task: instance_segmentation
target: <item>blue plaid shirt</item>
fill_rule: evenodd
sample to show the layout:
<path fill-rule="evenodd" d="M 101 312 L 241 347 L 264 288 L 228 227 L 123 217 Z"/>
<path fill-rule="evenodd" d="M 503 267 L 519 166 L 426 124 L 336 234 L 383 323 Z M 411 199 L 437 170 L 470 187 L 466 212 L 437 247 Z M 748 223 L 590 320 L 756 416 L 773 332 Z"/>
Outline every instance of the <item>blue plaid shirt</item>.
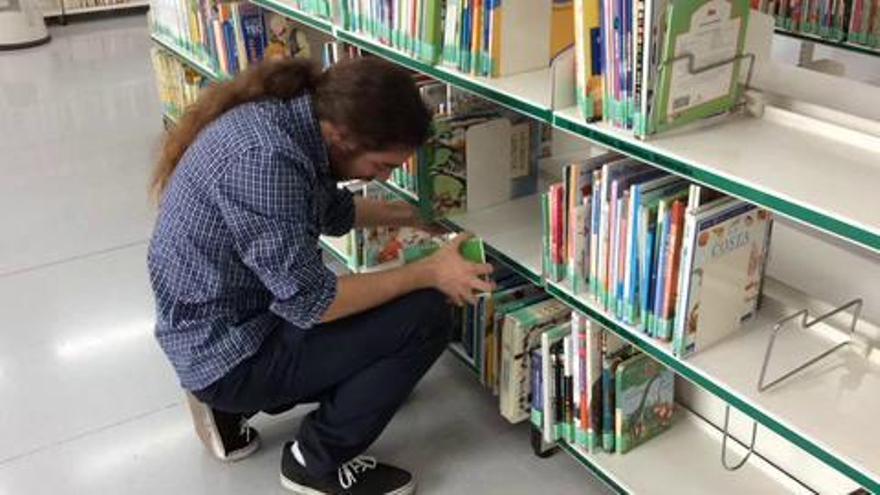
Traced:
<path fill-rule="evenodd" d="M 317 323 L 336 295 L 336 276 L 324 265 L 318 245 L 318 234 L 341 235 L 352 229 L 354 218 L 353 196 L 346 189 L 338 189 L 329 169 L 327 153 L 311 103 L 310 95 L 287 101 L 269 100 L 236 106 L 204 129 L 182 157 L 165 192 L 149 249 L 148 262 L 157 309 L 156 337 L 175 368 L 184 389 L 199 390 L 208 386 L 257 351 L 266 336 L 285 320 L 305 330 Z"/>

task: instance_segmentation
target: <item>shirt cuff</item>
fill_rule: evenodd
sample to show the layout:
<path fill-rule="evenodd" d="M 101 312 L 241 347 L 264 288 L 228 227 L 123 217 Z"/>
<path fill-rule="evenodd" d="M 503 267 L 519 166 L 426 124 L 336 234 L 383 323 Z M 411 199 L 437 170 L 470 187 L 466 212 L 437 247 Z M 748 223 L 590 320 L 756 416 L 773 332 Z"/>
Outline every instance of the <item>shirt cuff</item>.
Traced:
<path fill-rule="evenodd" d="M 327 235 L 334 236 L 341 236 L 349 232 L 354 227 L 355 217 L 355 207 L 353 195 L 348 189 L 343 188 L 338 190 L 335 200 L 327 209 L 322 232 Z"/>
<path fill-rule="evenodd" d="M 328 268 L 322 265 L 320 280 L 316 280 L 314 285 L 308 288 L 300 289 L 297 294 L 286 300 L 275 300 L 270 306 L 270 310 L 299 328 L 308 329 L 319 323 L 321 319 L 337 296 L 337 276 Z"/>

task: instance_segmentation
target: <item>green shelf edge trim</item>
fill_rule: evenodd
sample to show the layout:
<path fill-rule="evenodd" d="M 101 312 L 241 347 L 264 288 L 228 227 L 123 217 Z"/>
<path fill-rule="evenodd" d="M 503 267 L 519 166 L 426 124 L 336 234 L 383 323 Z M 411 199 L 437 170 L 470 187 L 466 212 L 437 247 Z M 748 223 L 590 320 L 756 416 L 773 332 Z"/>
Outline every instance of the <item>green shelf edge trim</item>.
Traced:
<path fill-rule="evenodd" d="M 635 334 L 631 330 L 624 327 L 604 313 L 593 308 L 574 297 L 565 290 L 548 283 L 545 288 L 549 294 L 590 317 L 656 360 L 671 368 L 679 375 L 715 395 L 800 448 L 874 493 L 880 493 L 880 482 L 846 463 L 816 444 L 787 427 L 746 401 L 738 397 L 682 361 Z"/>
<path fill-rule="evenodd" d="M 609 488 L 620 494 L 628 494 L 629 492 L 623 487 L 614 481 L 611 477 L 607 475 L 603 468 L 602 468 L 583 456 L 566 442 L 560 441 L 557 445 L 572 457 L 601 481 Z"/>
<path fill-rule="evenodd" d="M 776 34 L 809 42 L 812 42 L 835 48 L 853 52 L 868 56 L 880 57 L 880 50 L 850 42 L 845 40 L 841 41 L 831 40 L 808 34 L 790 31 L 783 28 L 778 27 L 774 29 Z"/>
<path fill-rule="evenodd" d="M 317 18 L 297 10 L 288 5 L 278 2 L 270 0 L 252 0 L 252 3 L 274 11 L 279 14 L 290 18 L 296 21 L 327 34 L 334 35 L 334 28 L 331 21 Z"/>
<path fill-rule="evenodd" d="M 175 56 L 180 60 L 200 74 L 214 82 L 220 82 L 230 78 L 227 76 L 222 76 L 208 67 L 203 63 L 198 61 L 193 54 L 181 47 L 175 42 L 157 33 L 151 33 L 151 39 L 161 47 Z"/>
<path fill-rule="evenodd" d="M 880 252 L 880 235 L 802 206 L 782 199 L 670 157 L 644 148 L 565 117 L 555 116 L 553 126 L 573 133 L 643 161 L 674 174 L 704 185 L 715 188 L 747 201 L 764 207 L 788 217 L 842 238 L 876 252 Z"/>

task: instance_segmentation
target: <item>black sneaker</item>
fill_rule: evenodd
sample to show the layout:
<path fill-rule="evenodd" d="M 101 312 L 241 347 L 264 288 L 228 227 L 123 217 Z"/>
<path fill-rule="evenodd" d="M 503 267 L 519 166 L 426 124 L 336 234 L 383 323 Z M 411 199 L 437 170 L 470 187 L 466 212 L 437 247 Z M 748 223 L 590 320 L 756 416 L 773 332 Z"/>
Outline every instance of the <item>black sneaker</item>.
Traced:
<path fill-rule="evenodd" d="M 214 457 L 225 462 L 234 462 L 245 458 L 253 454 L 259 449 L 260 443 L 259 436 L 256 430 L 247 425 L 247 415 L 229 413 L 218 411 L 200 402 L 192 394 L 187 394 L 188 403 L 196 431 L 203 444 Z"/>
<path fill-rule="evenodd" d="M 284 488 L 300 495 L 408 495 L 414 493 L 416 485 L 413 476 L 405 470 L 389 465 L 377 462 L 373 457 L 359 456 L 337 468 L 337 472 L 322 478 L 317 478 L 308 474 L 306 470 L 295 458 L 291 450 L 292 442 L 287 442 L 283 448 L 281 467 L 281 483 Z"/>

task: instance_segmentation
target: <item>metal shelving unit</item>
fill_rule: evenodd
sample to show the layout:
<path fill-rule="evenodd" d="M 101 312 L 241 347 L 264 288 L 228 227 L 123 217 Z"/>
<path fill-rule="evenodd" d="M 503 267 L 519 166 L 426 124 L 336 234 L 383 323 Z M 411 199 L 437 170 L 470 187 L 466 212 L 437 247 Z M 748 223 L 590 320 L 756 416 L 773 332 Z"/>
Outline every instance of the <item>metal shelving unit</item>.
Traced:
<path fill-rule="evenodd" d="M 498 79 L 478 78 L 428 64 L 362 36 L 300 12 L 276 0 L 257 0 L 253 2 L 401 65 L 476 94 L 558 128 L 670 172 L 756 204 L 875 253 L 880 251 L 880 197 L 874 193 L 880 181 L 877 151 L 764 119 L 736 118 L 706 129 L 663 135 L 645 141 L 604 125 L 584 122 L 573 108 L 551 109 L 549 69 Z M 656 341 L 606 313 L 584 295 L 575 294 L 565 285 L 545 283 L 540 269 L 541 251 L 540 219 L 535 197 L 526 197 L 482 211 L 445 219 L 443 223 L 454 230 L 469 230 L 484 238 L 489 254 L 508 265 L 534 283 L 545 286 L 550 294 L 594 319 L 673 370 L 870 491 L 880 493 L 880 445 L 865 436 L 864 427 L 880 410 L 876 392 L 880 386 L 880 369 L 869 369 L 869 384 L 844 397 L 844 404 L 861 405 L 863 412 L 850 422 L 834 422 L 804 406 L 815 399 L 815 389 L 794 386 L 768 399 L 749 389 L 746 378 L 736 376 L 737 368 L 723 365 L 739 354 L 755 355 L 753 340 L 761 340 L 760 332 L 748 332 L 713 351 L 684 360 L 673 355 L 667 344 Z M 635 469 L 636 458 L 629 455 L 611 461 L 596 458 L 570 446 L 563 447 L 614 488 L 621 491 L 638 491 L 638 482 L 627 479 L 625 473 Z M 206 63 L 195 60 L 191 53 L 158 34 L 152 39 L 215 82 L 226 79 Z M 657 441 L 656 450 L 665 442 L 682 442 L 675 450 L 695 456 L 694 463 L 707 456 L 709 448 L 696 448 L 695 432 L 688 428 Z M 418 203 L 413 195 L 390 183 L 384 186 L 408 201 Z M 835 374 L 815 385 L 830 393 L 835 385 Z M 345 263 L 337 249 L 322 240 L 326 250 Z M 758 326 L 779 315 L 768 310 Z M 731 494 L 745 486 L 734 481 Z M 835 163 L 833 175 L 824 165 Z"/>

